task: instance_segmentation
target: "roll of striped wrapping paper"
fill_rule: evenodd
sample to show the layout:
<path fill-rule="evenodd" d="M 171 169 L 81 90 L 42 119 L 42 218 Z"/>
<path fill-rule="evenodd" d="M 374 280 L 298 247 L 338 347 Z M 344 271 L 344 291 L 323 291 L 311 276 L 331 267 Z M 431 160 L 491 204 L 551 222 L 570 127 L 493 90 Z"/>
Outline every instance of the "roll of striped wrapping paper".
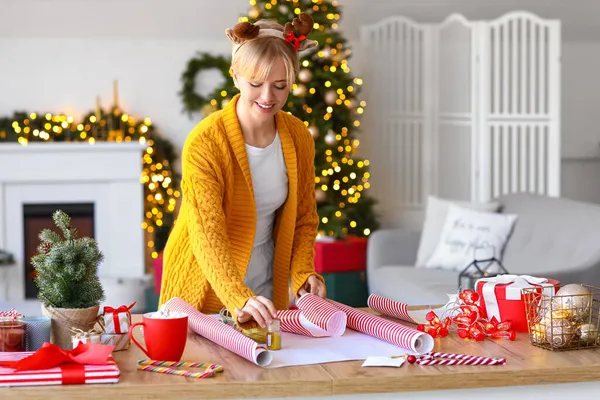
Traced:
<path fill-rule="evenodd" d="M 347 317 L 345 313 L 327 301 L 317 296 L 307 293 L 300 297 L 297 302 L 297 310 L 282 310 L 278 312 L 278 317 L 281 322 L 281 331 L 314 337 L 337 337 L 342 335 L 345 331 L 347 323 Z"/>
<path fill-rule="evenodd" d="M 367 302 L 369 308 L 381 314 L 411 323 L 418 324 L 410 315 L 407 308 L 406 304 L 397 302 L 375 294 L 371 294 L 368 299 Z"/>
<path fill-rule="evenodd" d="M 266 366 L 270 364 L 272 360 L 272 354 L 267 349 L 219 320 L 203 314 L 190 304 L 179 298 L 172 298 L 165 304 L 165 308 L 169 311 L 185 313 L 188 317 L 189 326 L 191 330 L 203 337 L 260 366 Z"/>
<path fill-rule="evenodd" d="M 415 353 L 421 354 L 430 352 L 433 348 L 434 344 L 433 338 L 429 335 L 412 328 L 407 327 L 399 324 L 343 304 L 332 300 L 327 301 L 346 313 L 347 317 L 347 327 L 349 328 L 390 343 Z"/>

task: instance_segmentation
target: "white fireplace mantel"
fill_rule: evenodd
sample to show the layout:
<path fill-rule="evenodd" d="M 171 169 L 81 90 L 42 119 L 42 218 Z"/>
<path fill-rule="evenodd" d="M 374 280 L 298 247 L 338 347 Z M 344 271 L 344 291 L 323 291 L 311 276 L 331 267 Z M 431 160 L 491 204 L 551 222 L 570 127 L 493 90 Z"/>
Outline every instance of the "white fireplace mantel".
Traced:
<path fill-rule="evenodd" d="M 140 181 L 142 170 L 141 156 L 147 146 L 139 143 L 62 143 L 30 143 L 25 146 L 14 143 L 0 144 L 0 248 L 14 254 L 16 265 L 5 272 L 5 279 L 9 279 L 8 291 L 3 297 L 10 302 L 25 301 L 24 279 L 25 274 L 23 212 L 23 204 L 94 203 L 94 235 L 105 258 L 98 271 L 99 277 L 106 279 L 143 278 L 145 274 L 144 257 L 144 238 L 141 226 L 143 221 L 143 187 Z"/>

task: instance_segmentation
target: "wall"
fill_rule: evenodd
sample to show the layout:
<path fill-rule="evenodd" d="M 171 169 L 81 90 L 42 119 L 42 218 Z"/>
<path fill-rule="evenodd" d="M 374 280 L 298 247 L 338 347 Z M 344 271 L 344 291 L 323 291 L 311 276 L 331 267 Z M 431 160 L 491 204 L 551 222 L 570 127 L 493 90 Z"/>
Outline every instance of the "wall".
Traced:
<path fill-rule="evenodd" d="M 187 61 L 197 51 L 227 54 L 229 47 L 223 33 L 225 27 L 232 26 L 248 7 L 247 0 L 169 0 L 0 0 L 0 78 L 0 115 L 7 115 L 18 109 L 72 113 L 76 116 L 93 109 L 96 95 L 100 95 L 104 106 L 109 104 L 112 94 L 112 80 L 118 78 L 121 104 L 129 113 L 150 116 L 160 129 L 180 148 L 190 130 L 200 119 L 197 115 L 191 119 L 181 112 L 181 102 L 177 94 L 180 87 L 179 79 Z M 569 159 L 600 156 L 600 134 L 595 118 L 600 110 L 600 81 L 595 74 L 600 70 L 600 2 L 583 0 L 477 0 L 377 0 L 376 4 L 371 0 L 339 0 L 343 12 L 340 26 L 354 48 L 358 43 L 358 31 L 361 24 L 375 22 L 390 15 L 405 15 L 421 21 L 439 21 L 454 12 L 464 13 L 469 19 L 493 18 L 515 9 L 528 10 L 548 18 L 560 18 L 563 23 L 563 155 Z M 565 186 L 567 196 L 578 196 L 581 192 L 579 185 L 589 188 L 589 182 L 594 178 L 585 166 L 578 174 L 580 162 L 571 162 L 568 167 L 579 182 Z M 214 86 L 215 74 L 203 74 L 198 78 L 201 90 Z M 600 193 L 591 197 L 600 198 Z"/>

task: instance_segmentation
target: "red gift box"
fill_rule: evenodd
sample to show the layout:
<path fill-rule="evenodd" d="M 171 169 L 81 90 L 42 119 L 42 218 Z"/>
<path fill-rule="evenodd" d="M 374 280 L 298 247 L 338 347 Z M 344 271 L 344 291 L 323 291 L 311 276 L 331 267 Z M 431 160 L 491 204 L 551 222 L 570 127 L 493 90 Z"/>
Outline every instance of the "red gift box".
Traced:
<path fill-rule="evenodd" d="M 367 238 L 348 236 L 346 240 L 337 240 L 332 242 L 318 241 L 315 244 L 315 269 L 317 273 L 349 272 L 350 271 L 364 270 L 366 266 Z"/>
<path fill-rule="evenodd" d="M 475 289 L 480 295 L 480 305 L 483 312 L 483 317 L 489 319 L 495 316 L 498 321 L 511 321 L 513 328 L 516 332 L 528 332 L 528 326 L 524 301 L 521 290 L 525 288 L 533 288 L 538 287 L 540 292 L 549 295 L 554 295 L 558 289 L 559 282 L 553 279 L 539 278 L 526 275 L 516 275 L 504 274 L 489 278 L 483 278 L 478 280 L 475 285 Z"/>
<path fill-rule="evenodd" d="M 13 368 L 4 367 L 0 366 L 0 387 L 7 386 L 31 386 L 50 385 L 83 384 L 119 383 L 120 371 L 115 361 L 111 358 L 107 365 L 86 365 L 71 363 L 62 365 L 58 367 L 41 370 L 28 370 L 16 372 Z M 0 352 L 0 362 L 7 361 L 18 361 L 35 353 L 33 352 Z"/>

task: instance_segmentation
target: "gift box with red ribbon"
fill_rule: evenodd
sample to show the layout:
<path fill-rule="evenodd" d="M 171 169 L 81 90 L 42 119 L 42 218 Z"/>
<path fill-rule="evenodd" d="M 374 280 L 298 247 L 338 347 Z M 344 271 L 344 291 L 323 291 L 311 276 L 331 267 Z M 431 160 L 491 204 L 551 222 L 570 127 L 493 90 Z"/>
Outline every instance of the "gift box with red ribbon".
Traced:
<path fill-rule="evenodd" d="M 494 317 L 499 321 L 511 321 L 513 329 L 518 332 L 528 332 L 528 326 L 523 295 L 521 291 L 525 288 L 539 288 L 540 293 L 548 295 L 554 295 L 558 289 L 559 282 L 555 280 L 547 278 L 541 278 L 524 275 L 518 275 L 505 274 L 487 278 L 478 279 L 475 285 L 475 289 L 480 295 L 480 305 L 485 317 L 489 319 Z"/>
<path fill-rule="evenodd" d="M 315 271 L 320 274 L 327 273 L 358 271 L 364 270 L 366 266 L 367 238 L 348 236 L 346 240 L 324 241 L 317 241 L 315 244 Z"/>
<path fill-rule="evenodd" d="M 80 344 L 73 350 L 64 350 L 53 344 L 45 343 L 43 347 L 35 352 L 0 352 L 0 387 L 7 386 L 29 386 L 52 385 L 85 384 L 119 383 L 120 371 L 115 361 L 110 355 L 113 350 L 113 346 L 107 346 L 99 344 Z"/>
<path fill-rule="evenodd" d="M 110 334 L 126 334 L 131 324 L 131 310 L 136 303 L 135 302 L 128 306 L 122 305 L 116 309 L 110 306 L 105 306 L 103 311 L 102 320 L 102 326 L 105 333 Z"/>

